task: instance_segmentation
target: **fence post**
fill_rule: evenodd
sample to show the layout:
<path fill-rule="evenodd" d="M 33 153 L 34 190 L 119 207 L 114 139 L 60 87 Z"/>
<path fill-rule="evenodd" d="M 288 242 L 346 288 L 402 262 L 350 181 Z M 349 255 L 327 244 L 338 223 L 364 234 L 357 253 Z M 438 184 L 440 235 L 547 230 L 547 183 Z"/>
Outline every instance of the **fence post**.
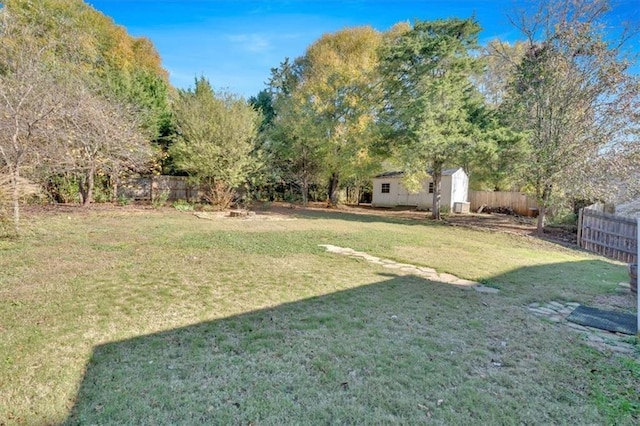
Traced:
<path fill-rule="evenodd" d="M 583 208 L 582 208 L 580 209 L 579 210 L 578 216 L 577 235 L 577 246 L 581 248 L 582 246 L 582 242 L 581 240 L 582 236 L 582 232 L 583 212 Z"/>

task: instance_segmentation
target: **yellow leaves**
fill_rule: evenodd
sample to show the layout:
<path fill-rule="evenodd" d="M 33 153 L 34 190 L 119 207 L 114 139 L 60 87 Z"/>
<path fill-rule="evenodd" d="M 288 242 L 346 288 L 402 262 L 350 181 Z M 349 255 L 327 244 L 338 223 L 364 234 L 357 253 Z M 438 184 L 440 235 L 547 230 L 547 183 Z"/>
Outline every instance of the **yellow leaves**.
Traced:
<path fill-rule="evenodd" d="M 381 33 L 368 26 L 364 27 L 348 28 L 336 33 L 323 35 L 320 39 L 310 46 L 305 55 L 305 62 L 309 79 L 309 84 L 321 87 L 323 83 L 327 85 L 347 84 L 372 71 L 377 62 L 377 49 L 382 39 Z"/>
<path fill-rule="evenodd" d="M 371 160 L 371 156 L 368 150 L 364 148 L 360 148 L 357 152 L 355 156 L 355 159 L 356 163 L 361 164 L 366 164 Z"/>
<path fill-rule="evenodd" d="M 340 140 L 345 138 L 347 134 L 348 130 L 347 124 L 343 123 L 337 123 L 334 127 L 334 138 Z"/>
<path fill-rule="evenodd" d="M 160 56 L 152 42 L 147 38 L 142 37 L 133 39 L 132 47 L 136 66 L 153 72 L 154 75 L 162 77 L 164 81 L 168 81 L 168 73 L 162 66 L 162 61 Z"/>
<path fill-rule="evenodd" d="M 405 34 L 411 30 L 411 24 L 407 21 L 399 22 L 395 24 L 384 34 L 384 38 L 388 40 L 392 40 Z"/>
<path fill-rule="evenodd" d="M 135 38 L 129 35 L 124 27 L 116 25 L 111 18 L 106 16 L 82 0 L 41 0 L 30 2 L 22 0 L 6 0 L 1 2 L 11 14 L 22 29 L 21 33 L 30 35 L 31 40 L 21 39 L 21 44 L 36 48 L 49 47 L 48 51 L 54 52 L 54 60 L 72 63 L 75 68 L 87 73 L 97 71 L 103 75 L 115 71 L 131 74 L 136 69 L 150 72 L 166 81 L 168 73 L 162 68 L 160 57 L 150 41 L 144 38 Z M 4 36 L 1 45 L 6 46 Z"/>
<path fill-rule="evenodd" d="M 358 117 L 356 121 L 355 126 L 358 130 L 363 131 L 374 122 L 374 117 L 371 115 L 367 114 L 363 114 Z"/>

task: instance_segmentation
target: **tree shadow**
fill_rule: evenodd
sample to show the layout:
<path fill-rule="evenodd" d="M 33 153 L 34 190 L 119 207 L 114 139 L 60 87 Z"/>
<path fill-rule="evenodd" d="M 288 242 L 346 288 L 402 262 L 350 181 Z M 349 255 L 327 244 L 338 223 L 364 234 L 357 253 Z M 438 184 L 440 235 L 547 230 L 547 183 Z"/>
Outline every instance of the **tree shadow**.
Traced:
<path fill-rule="evenodd" d="M 310 219 L 328 219 L 341 220 L 362 223 L 383 223 L 422 226 L 440 226 L 445 224 L 441 222 L 430 220 L 428 216 L 430 213 L 405 209 L 401 210 L 385 209 L 368 209 L 372 212 L 367 212 L 355 213 L 343 210 L 317 209 L 310 209 L 302 207 L 297 207 L 294 209 L 279 209 L 277 213 Z M 390 216 L 390 214 L 395 214 L 398 216 Z"/>
<path fill-rule="evenodd" d="M 382 223 L 429 227 L 444 226 L 456 226 L 481 232 L 487 231 L 519 235 L 537 239 L 578 251 L 585 252 L 576 246 L 576 235 L 569 232 L 562 232 L 555 228 L 549 227 L 542 236 L 538 234 L 534 226 L 525 227 L 520 224 L 510 223 L 503 217 L 506 215 L 495 215 L 487 214 L 483 216 L 473 215 L 461 215 L 453 214 L 441 221 L 430 220 L 430 212 L 418 211 L 414 208 L 378 208 L 358 206 L 359 213 L 349 212 L 348 210 L 307 208 L 300 206 L 295 206 L 291 208 L 279 208 L 275 210 L 278 214 L 309 219 L 341 220 L 362 223 Z"/>
<path fill-rule="evenodd" d="M 584 415 L 583 400 L 567 398 L 564 379 L 546 380 L 544 364 L 534 365 L 541 370 L 520 385 L 522 372 L 516 369 L 521 357 L 536 350 L 529 345 L 554 346 L 545 324 L 526 311 L 526 305 L 505 306 L 502 294 L 484 294 L 416 277 L 381 274 L 381 280 L 369 285 L 180 328 L 95 346 L 72 410 L 65 424 L 262 424 L 411 423 L 428 421 L 445 399 L 457 405 L 439 413 L 442 421 L 462 420 L 490 423 L 499 419 L 520 422 L 579 420 Z M 548 292 L 540 278 L 582 269 L 601 270 L 612 265 L 598 260 L 520 269 L 491 280 L 502 287 L 536 278 L 542 295 Z M 520 386 L 535 394 L 530 401 L 501 400 L 490 395 Z M 559 351 L 553 355 L 553 368 L 585 369 Z M 522 339 L 522 326 L 527 332 L 526 340 L 509 347 L 513 355 L 500 354 L 500 342 Z M 513 363 L 509 371 L 496 368 L 498 357 L 503 365 Z M 538 357 L 552 356 L 541 352 Z M 568 292 L 576 292 L 570 284 Z"/>

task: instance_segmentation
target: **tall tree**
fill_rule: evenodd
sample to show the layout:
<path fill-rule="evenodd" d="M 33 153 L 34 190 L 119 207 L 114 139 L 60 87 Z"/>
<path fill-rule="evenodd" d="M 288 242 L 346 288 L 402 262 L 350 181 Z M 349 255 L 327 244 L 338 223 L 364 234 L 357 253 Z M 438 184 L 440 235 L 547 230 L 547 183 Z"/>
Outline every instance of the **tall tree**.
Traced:
<path fill-rule="evenodd" d="M 482 102 L 476 89 L 471 82 L 471 77 L 479 68 L 478 59 L 472 54 L 478 47 L 476 40 L 481 27 L 472 19 L 450 19 L 431 21 L 416 21 L 413 27 L 390 38 L 381 51 L 381 68 L 384 102 L 380 117 L 386 139 L 392 151 L 406 172 L 406 184 L 413 190 L 429 172 L 433 176 L 434 186 L 432 218 L 440 220 L 441 179 L 443 168 L 459 159 L 461 151 L 466 150 L 474 143 L 480 129 L 475 118 L 481 116 Z"/>
<path fill-rule="evenodd" d="M 4 169 L 9 178 L 14 228 L 18 232 L 20 221 L 20 204 L 22 177 L 24 170 L 31 168 L 41 159 L 40 154 L 49 142 L 62 136 L 55 122 L 63 104 L 56 94 L 57 88 L 56 75 L 58 70 L 52 62 L 49 49 L 34 42 L 35 36 L 31 28 L 20 25 L 5 7 L 0 10 L 0 83 L 0 148 L 0 169 Z"/>
<path fill-rule="evenodd" d="M 491 41 L 480 49 L 480 58 L 483 66 L 471 78 L 484 100 L 484 106 L 475 110 L 479 113 L 473 115 L 473 119 L 484 131 L 467 150 L 463 151 L 460 165 L 464 167 L 470 178 L 470 188 L 482 190 L 512 190 L 519 191 L 524 185 L 523 173 L 524 165 L 523 160 L 525 156 L 523 152 L 527 147 L 521 134 L 513 131 L 501 113 L 500 108 L 507 94 L 510 81 L 513 77 L 514 70 L 520 62 L 525 50 L 525 43 L 519 42 L 512 44 L 495 39 Z"/>
<path fill-rule="evenodd" d="M 194 89 L 181 91 L 175 102 L 175 117 L 178 130 L 178 138 L 169 150 L 177 168 L 187 173 L 207 188 L 207 196 L 212 204 L 220 208 L 227 208 L 232 201 L 236 189 L 245 183 L 257 165 L 252 153 L 261 115 L 242 99 L 227 93 L 216 94 L 206 78 L 196 78 Z"/>
<path fill-rule="evenodd" d="M 356 177 L 362 174 L 369 174 L 375 164 L 372 153 L 370 132 L 375 122 L 375 105 L 372 100 L 371 92 L 376 81 L 377 63 L 377 49 L 382 39 L 381 34 L 370 27 L 347 28 L 334 34 L 326 34 L 308 48 L 303 58 L 300 59 L 300 76 L 296 90 L 296 97 L 301 102 L 305 102 L 315 117 L 314 121 L 319 133 L 323 134 L 326 174 L 330 204 L 337 204 L 341 180 Z"/>
<path fill-rule="evenodd" d="M 49 158 L 54 160 L 48 169 L 60 173 L 71 173 L 78 178 L 82 203 L 86 206 L 92 202 L 96 176 L 100 174 L 110 177 L 112 182 L 117 182 L 122 172 L 149 173 L 153 166 L 156 155 L 150 144 L 148 135 L 143 130 L 137 115 L 128 110 L 126 105 L 119 103 L 115 100 L 105 98 L 99 94 L 91 91 L 88 84 L 76 81 L 77 84 L 70 84 L 59 88 L 58 97 L 64 89 L 64 104 L 59 115 L 58 126 L 65 136 L 59 140 Z"/>
<path fill-rule="evenodd" d="M 535 9 L 520 11 L 513 18 L 513 22 L 527 38 L 528 48 L 524 58 L 518 67 L 505 105 L 507 113 L 515 127 L 527 133 L 528 150 L 526 175 L 535 191 L 539 207 L 538 232 L 543 233 L 547 209 L 552 206 L 553 199 L 567 189 L 581 187 L 582 196 L 589 195 L 598 179 L 584 180 L 582 171 L 591 167 L 601 157 L 614 150 L 616 146 L 628 142 L 638 130 L 639 79 L 629 74 L 631 64 L 622 49 L 630 34 L 626 32 L 610 32 L 608 24 L 610 5 L 607 0 L 561 0 L 539 2 Z"/>
<path fill-rule="evenodd" d="M 268 158 L 267 162 L 272 180 L 272 184 L 279 185 L 285 182 L 300 188 L 303 204 L 307 204 L 309 196 L 309 189 L 312 184 L 318 184 L 325 171 L 324 136 L 318 122 L 318 117 L 308 101 L 299 89 L 302 76 L 301 58 L 293 62 L 286 58 L 278 68 L 273 68 L 271 78 L 269 82 L 269 96 L 272 113 L 265 115 L 265 120 L 270 116 L 269 124 L 262 133 L 264 151 Z"/>
<path fill-rule="evenodd" d="M 259 132 L 262 132 L 266 130 L 271 126 L 275 117 L 275 111 L 273 103 L 273 95 L 270 91 L 265 89 L 261 91 L 255 96 L 250 97 L 248 101 L 251 106 L 262 114 L 262 121 L 259 128 Z"/>
<path fill-rule="evenodd" d="M 172 132 L 169 101 L 171 89 L 168 80 L 168 73 L 163 69 L 160 56 L 149 39 L 142 37 L 131 37 L 124 27 L 116 25 L 113 20 L 93 8 L 82 0 L 40 0 L 36 2 L 28 0 L 4 0 L 5 7 L 13 14 L 15 20 L 24 27 L 38 28 L 33 37 L 32 43 L 39 47 L 55 45 L 51 52 L 59 62 L 72 66 L 74 73 L 82 74 L 100 83 L 98 88 L 106 98 L 115 98 L 118 103 L 127 103 L 133 106 L 136 114 L 152 139 L 166 149 Z"/>
<path fill-rule="evenodd" d="M 287 181 L 294 183 L 300 187 L 303 205 L 307 206 L 309 195 L 309 189 L 311 185 L 318 182 L 326 168 L 326 141 L 316 121 L 317 117 L 305 102 L 301 102 L 297 96 L 292 96 L 285 99 L 280 98 L 278 102 L 278 113 L 274 120 L 273 125 L 267 135 L 269 142 L 269 150 L 276 159 L 281 176 Z"/>

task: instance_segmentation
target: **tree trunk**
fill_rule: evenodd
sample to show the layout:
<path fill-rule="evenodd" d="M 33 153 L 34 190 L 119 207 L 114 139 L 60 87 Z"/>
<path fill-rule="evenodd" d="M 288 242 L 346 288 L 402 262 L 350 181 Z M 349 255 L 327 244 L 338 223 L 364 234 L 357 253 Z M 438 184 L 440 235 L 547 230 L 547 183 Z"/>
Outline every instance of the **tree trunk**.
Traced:
<path fill-rule="evenodd" d="M 329 201 L 331 206 L 335 206 L 338 204 L 339 190 L 339 174 L 335 171 L 331 176 L 329 183 Z"/>
<path fill-rule="evenodd" d="M 437 220 L 441 219 L 440 213 L 441 195 L 441 179 L 442 173 L 440 167 L 432 173 L 433 181 L 433 187 L 432 212 L 432 219 Z"/>
<path fill-rule="evenodd" d="M 301 183 L 302 189 L 302 199 L 303 205 L 305 208 L 308 204 L 308 190 L 309 186 L 308 179 L 304 176 Z"/>
<path fill-rule="evenodd" d="M 118 199 L 118 195 L 117 197 L 119 185 L 117 180 L 114 180 L 112 183 L 112 193 L 111 200 L 112 202 L 116 202 Z"/>
<path fill-rule="evenodd" d="M 20 176 L 19 171 L 19 167 L 13 167 L 13 169 L 11 172 L 11 184 L 12 196 L 13 216 L 14 230 L 17 235 L 19 233 L 20 211 L 20 207 L 19 203 L 20 199 L 19 184 L 19 180 Z"/>
<path fill-rule="evenodd" d="M 546 208 L 544 204 L 540 203 L 539 202 L 538 211 L 537 226 L 536 231 L 537 235 L 542 236 L 544 233 L 544 225 L 546 213 Z"/>
<path fill-rule="evenodd" d="M 538 208 L 538 212 L 537 225 L 536 232 L 538 236 L 542 236 L 544 233 L 545 222 L 546 216 L 546 211 L 551 194 L 552 189 L 551 185 L 546 185 L 542 193 L 542 196 L 537 197 Z"/>
<path fill-rule="evenodd" d="M 110 181 L 112 190 L 111 199 L 112 202 L 117 202 L 118 198 L 119 180 L 120 182 L 119 174 L 116 172 L 110 176 Z"/>
<path fill-rule="evenodd" d="M 12 137 L 13 152 L 15 153 L 15 157 L 12 159 L 10 155 L 7 155 L 6 151 L 0 147 L 0 151 L 2 154 L 2 158 L 9 170 L 12 206 L 12 211 L 14 230 L 15 234 L 19 234 L 20 222 L 20 189 L 19 184 L 20 176 L 21 160 L 23 152 L 19 144 L 18 138 L 19 132 L 17 125 Z"/>
<path fill-rule="evenodd" d="M 94 188 L 94 168 L 91 168 L 84 177 L 81 183 L 80 187 L 82 199 L 82 203 L 85 207 L 89 205 L 92 200 L 92 196 Z"/>

